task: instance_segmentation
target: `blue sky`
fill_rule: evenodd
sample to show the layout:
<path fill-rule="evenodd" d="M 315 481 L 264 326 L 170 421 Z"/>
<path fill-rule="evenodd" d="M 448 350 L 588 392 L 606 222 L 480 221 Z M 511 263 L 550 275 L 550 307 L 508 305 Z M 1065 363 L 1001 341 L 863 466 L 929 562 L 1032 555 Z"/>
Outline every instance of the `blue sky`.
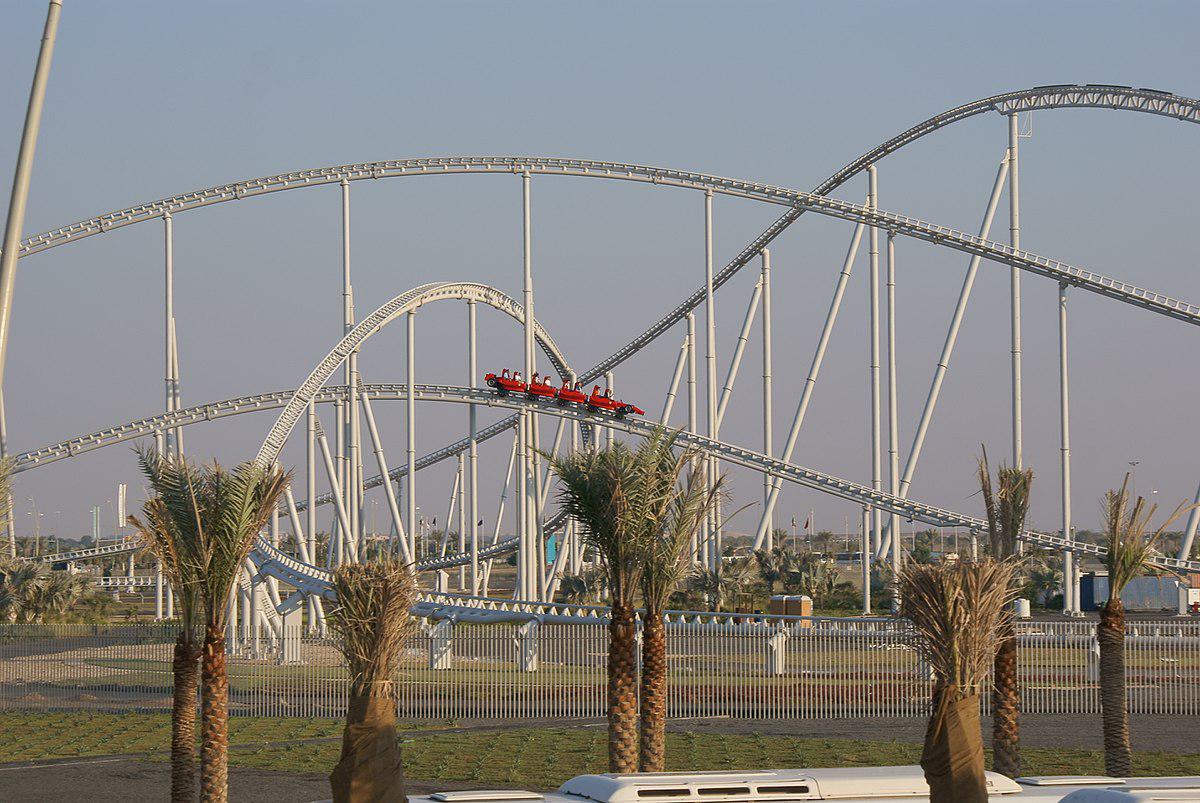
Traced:
<path fill-rule="evenodd" d="M 238 179 L 346 162 L 453 154 L 558 155 L 654 164 L 809 188 L 869 147 L 946 108 L 1008 89 L 1076 81 L 1150 86 L 1197 97 L 1196 6 L 1190 3 L 316 3 L 90 3 L 66 0 L 25 232 L 37 232 L 127 205 Z M 295 386 L 333 343 L 340 327 L 338 191 L 327 187 L 204 210 L 176 218 L 177 301 L 185 404 Z M 146 224 L 22 260 L 8 376 L 9 442 L 18 451 L 154 413 L 161 408 L 161 229 Z M 1037 112 L 1031 138 L 1022 140 L 1022 243 L 1028 249 L 1193 301 L 1200 299 L 1193 230 L 1199 129 L 1168 119 L 1093 111 Z M 701 198 L 692 193 L 578 180 L 534 180 L 535 277 L 541 318 L 575 364 L 591 365 L 643 329 L 703 280 Z M 1073 435 L 1077 522 L 1095 523 L 1095 501 L 1136 458 L 1139 484 L 1170 504 L 1193 494 L 1199 474 L 1194 419 L 1196 334 L 1188 326 L 1078 293 L 1071 301 Z M 519 182 L 509 176 L 359 184 L 353 189 L 355 286 L 360 315 L 417 283 L 458 277 L 520 290 Z M 1001 455 L 1007 447 L 1007 269 L 985 263 L 913 491 L 917 498 L 975 512 L 970 468 L 981 441 Z M 1005 141 L 1005 122 L 992 114 L 938 133 L 880 163 L 881 206 L 943 224 L 975 230 Z M 777 433 L 785 433 L 850 231 L 848 225 L 808 215 L 774 246 Z M 868 479 L 865 259 L 861 258 L 797 454 L 798 462 L 858 480 Z M 923 244 L 899 243 L 902 454 L 907 448 L 967 260 Z M 1028 461 L 1038 474 L 1035 523 L 1055 529 L 1059 502 L 1055 285 L 1026 279 L 1026 433 Z M 21 520 L 32 496 L 52 527 L 78 533 L 120 480 L 139 486 L 129 451 L 118 447 L 21 476 L 17 494 Z M 45 8 L 38 1 L 0 8 L 0 168 L 11 171 Z M 429 381 L 462 382 L 463 313 L 449 307 L 421 317 L 419 377 Z M 236 460 L 252 455 L 271 419 L 265 413 L 192 429 L 192 453 Z M 619 373 L 621 393 L 658 409 L 679 341 L 674 332 Z M 718 198 L 715 254 L 722 265 L 779 214 L 777 209 Z M 723 432 L 732 441 L 758 446 L 756 340 Z M 723 372 L 755 278 L 747 271 L 722 290 L 718 304 L 718 364 Z M 363 353 L 365 378 L 386 382 L 403 376 L 403 332 L 383 331 Z M 459 432 L 464 415 L 458 408 L 421 410 L 417 449 L 428 452 Z M 851 508 L 807 492 L 788 490 L 780 514 L 817 508 L 817 526 L 840 529 Z M 488 317 L 482 362 L 516 362 L 520 337 L 498 317 Z M 421 483 L 422 507 L 444 516 L 449 473 L 440 469 Z M 485 456 L 484 509 L 493 507 L 505 446 L 493 445 Z M 404 434 L 399 408 L 378 412 L 397 461 Z M 861 201 L 866 182 L 856 179 L 838 195 Z M 741 476 L 736 487 L 747 500 L 757 496 L 757 482 Z"/>

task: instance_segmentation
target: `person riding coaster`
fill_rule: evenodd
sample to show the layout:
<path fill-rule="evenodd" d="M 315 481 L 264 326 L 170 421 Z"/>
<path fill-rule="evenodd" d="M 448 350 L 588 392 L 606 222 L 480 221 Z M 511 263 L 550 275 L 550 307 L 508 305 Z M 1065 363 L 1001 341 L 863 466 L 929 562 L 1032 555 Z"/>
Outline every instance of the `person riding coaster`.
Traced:
<path fill-rule="evenodd" d="M 613 412 L 615 418 L 621 419 L 631 413 L 643 415 L 644 411 L 637 407 L 612 398 L 611 388 L 606 388 L 601 395 L 599 385 L 594 385 L 592 392 L 588 399 L 587 407 L 594 412 L 601 411 Z"/>
<path fill-rule="evenodd" d="M 554 399 L 557 395 L 557 390 L 549 381 L 549 377 L 545 375 L 539 383 L 539 375 L 536 371 L 532 376 L 532 380 L 527 387 L 526 392 L 527 396 L 531 398 Z"/>
<path fill-rule="evenodd" d="M 497 391 L 499 395 L 505 396 L 511 393 L 521 393 L 527 390 L 525 383 L 521 381 L 520 371 L 514 371 L 510 373 L 510 369 L 503 369 L 499 376 L 493 373 L 485 374 L 485 383 Z"/>
<path fill-rule="evenodd" d="M 587 396 L 581 389 L 581 383 L 577 381 L 573 385 L 569 379 L 563 381 L 562 387 L 558 390 L 557 397 L 558 404 L 565 407 L 569 404 L 586 405 L 588 400 Z"/>

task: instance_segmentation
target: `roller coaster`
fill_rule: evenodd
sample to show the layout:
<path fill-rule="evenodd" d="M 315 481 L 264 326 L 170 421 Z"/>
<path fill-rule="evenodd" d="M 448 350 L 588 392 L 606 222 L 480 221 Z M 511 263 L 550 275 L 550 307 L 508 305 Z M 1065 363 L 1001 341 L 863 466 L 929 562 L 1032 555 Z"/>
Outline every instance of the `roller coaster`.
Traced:
<path fill-rule="evenodd" d="M 902 520 L 984 533 L 980 519 L 908 497 L 981 263 L 1009 268 L 1012 311 L 1012 463 L 1023 464 L 1020 280 L 1025 273 L 1048 278 L 1058 287 L 1062 520 L 1058 533 L 1027 531 L 1021 538 L 1028 546 L 1064 554 L 1066 608 L 1078 611 L 1077 556 L 1104 554 L 1101 547 L 1072 538 L 1067 351 L 1067 292 L 1082 291 L 1184 323 L 1200 325 L 1200 306 L 1020 248 L 1018 114 L 1033 111 L 1081 108 L 1136 112 L 1200 123 L 1200 101 L 1153 89 L 1091 84 L 1042 86 L 988 97 L 933 116 L 861 155 L 809 192 L 674 169 L 592 160 L 516 156 L 427 158 L 342 165 L 251 179 L 148 202 L 34 235 L 20 243 L 21 259 L 127 226 L 162 220 L 165 249 L 165 412 L 14 454 L 18 474 L 121 443 L 151 438 L 164 453 L 182 452 L 184 428 L 253 412 L 275 413 L 255 459 L 263 467 L 277 463 L 290 437 L 304 437 L 303 499 L 291 492 L 252 552 L 241 580 L 241 599 L 256 624 L 277 633 L 285 618 L 306 610 L 309 624 L 320 623 L 333 567 L 367 557 L 363 509 L 367 491 L 380 487 L 392 528 L 384 549 L 438 577 L 427 603 L 479 611 L 517 611 L 551 605 L 564 572 L 578 573 L 591 558 L 568 517 L 548 510 L 550 477 L 540 453 L 591 444 L 618 434 L 641 438 L 660 425 L 680 428 L 680 443 L 699 452 L 713 476 L 723 464 L 762 475 L 763 497 L 754 531 L 754 547 L 772 546 L 774 511 L 784 482 L 815 490 L 862 508 L 864 553 L 897 566 L 903 559 L 899 534 Z M 191 210 L 287 191 L 337 185 L 342 196 L 342 289 L 344 334 L 295 388 L 182 406 L 173 292 L 173 219 Z M 602 178 L 702 194 L 705 214 L 705 283 L 630 341 L 587 370 L 574 370 L 534 312 L 530 197 L 533 178 Z M 520 301 L 493 287 L 470 281 L 434 281 L 403 291 L 358 321 L 354 313 L 349 257 L 350 191 L 356 181 L 452 175 L 509 175 L 521 182 L 524 294 Z M 990 112 L 1006 119 L 1008 139 L 978 232 L 968 233 L 878 208 L 876 164 L 889 155 L 952 124 Z M 781 233 L 809 212 L 853 224 L 850 241 L 782 448 L 775 437 L 772 386 L 770 245 Z M 871 471 L 869 481 L 857 482 L 797 464 L 793 458 L 864 236 L 870 244 Z M 902 463 L 896 401 L 894 242 L 904 237 L 966 254 L 969 261 L 911 443 Z M 416 383 L 416 315 L 448 301 L 467 304 L 467 386 Z M 612 395 L 613 372 L 659 339 L 684 329 L 660 414 L 654 416 Z M 763 356 L 762 443 L 752 448 L 723 441 L 720 430 L 757 316 Z M 712 202 L 717 195 L 783 207 L 783 214 L 718 271 L 714 265 Z M 458 546 L 445 537 L 435 554 L 419 553 L 416 487 L 420 471 L 445 461 L 457 461 L 446 531 L 457 512 Z M 499 311 L 524 331 L 524 352 L 519 368 L 488 374 L 478 387 L 476 310 L 480 305 Z M 757 260 L 759 272 L 723 381 L 717 376 L 715 318 L 717 291 Z M 407 328 L 406 377 L 399 383 L 364 382 L 357 359 L 366 340 L 400 319 Z M 465 437 L 418 457 L 415 440 L 416 403 L 461 404 L 467 411 Z M 512 442 L 492 532 L 481 532 L 478 448 L 495 439 Z M 404 404 L 407 436 L 402 463 L 390 466 L 372 404 L 392 401 Z M 692 557 L 698 565 L 717 566 L 723 553 L 725 522 L 720 511 L 705 523 Z M 1200 562 L 1190 559 L 1200 511 L 1191 512 L 1179 554 L 1155 556 L 1155 565 L 1174 571 L 1200 572 Z M 491 568 L 497 559 L 516 555 L 516 577 L 511 599 L 490 593 Z M 137 544 L 129 542 L 41 557 L 46 561 L 78 561 L 131 552 Z M 866 204 L 835 199 L 829 194 L 863 173 L 868 181 Z M 990 239 L 990 227 L 1006 190 L 1010 215 L 1008 244 Z M 510 489 L 515 497 L 515 536 L 503 537 L 501 526 Z M 158 586 L 162 579 L 105 578 L 107 588 Z M 318 542 L 317 509 L 332 506 L 329 540 Z M 881 343 L 880 286 L 886 286 L 886 360 Z M 333 444 L 317 411 L 334 406 Z M 541 442 L 540 421 L 557 422 L 552 445 Z M 880 282 L 880 236 L 886 238 L 886 283 Z M 677 396 L 686 396 L 686 424 L 674 417 Z M 537 372 L 539 349 L 558 378 Z M 479 413 L 499 410 L 501 419 L 481 425 Z M 457 594 L 449 593 L 449 569 L 459 570 Z M 702 306 L 705 328 L 702 348 L 695 323 Z M 547 560 L 547 537 L 556 536 L 556 555 Z"/>

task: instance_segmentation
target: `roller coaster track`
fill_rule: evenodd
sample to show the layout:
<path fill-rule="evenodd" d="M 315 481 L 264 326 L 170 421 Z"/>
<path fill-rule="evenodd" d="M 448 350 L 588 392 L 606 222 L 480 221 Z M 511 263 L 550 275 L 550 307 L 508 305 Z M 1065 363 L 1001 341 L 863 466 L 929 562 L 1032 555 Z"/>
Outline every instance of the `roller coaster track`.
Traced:
<path fill-rule="evenodd" d="M 1054 85 L 1001 94 L 956 107 L 924 121 L 860 156 L 808 193 L 761 183 L 722 178 L 692 172 L 611 162 L 535 157 L 453 157 L 365 163 L 297 172 L 234 183 L 131 207 L 30 237 L 21 244 L 22 257 L 97 234 L 191 209 L 292 189 L 368 179 L 469 173 L 532 174 L 617 179 L 721 194 L 789 207 L 787 211 L 714 277 L 714 289 L 720 287 L 807 210 L 962 251 L 1193 324 L 1200 323 L 1200 306 L 946 227 L 825 197 L 831 192 L 880 159 L 945 126 L 990 111 L 1002 114 L 1057 108 L 1105 108 L 1153 114 L 1200 123 L 1200 101 L 1157 90 L 1105 85 Z M 904 500 L 810 470 L 773 461 L 748 450 L 686 434 L 680 437 L 695 448 L 720 455 L 724 460 L 932 524 L 978 528 L 980 521 Z M 169 418 L 163 415 L 21 455 L 18 471 L 147 434 L 144 423 Z M 706 292 L 700 288 L 639 336 L 579 378 L 586 382 L 598 378 L 646 346 L 701 304 Z M 274 409 L 297 401 L 294 392 L 240 398 L 222 410 L 220 402 L 170 414 L 176 416 L 203 410 L 203 419 L 181 420 L 179 425 L 248 411 L 255 400 L 262 400 L 259 409 Z M 527 400 L 509 400 L 508 406 L 538 408 L 542 412 L 576 418 L 585 423 L 599 423 L 593 417 Z M 462 401 L 453 392 L 487 393 L 460 388 L 422 386 L 422 392 L 443 401 Z M 1023 539 L 1042 546 L 1061 548 L 1069 544 L 1061 539 L 1030 531 Z M 465 439 L 425 457 L 443 459 L 464 450 Z M 1158 566 L 1196 570 L 1197 563 L 1157 557 Z M 338 388 L 318 388 L 311 391 L 317 401 L 331 401 Z M 639 435 L 640 422 L 603 423 Z M 1101 555 L 1099 548 L 1071 542 L 1070 548 Z M 494 425 L 489 437 L 512 426 L 511 418 Z M 385 478 L 368 480 L 368 488 L 382 483 Z M 402 468 L 389 473 L 402 476 Z"/>
<path fill-rule="evenodd" d="M 682 431 L 678 442 L 721 458 L 723 462 L 733 463 L 859 504 L 872 506 L 938 527 L 957 527 L 980 531 L 987 530 L 984 520 L 898 497 L 838 477 L 764 456 L 758 452 Z M 491 390 L 424 384 L 414 386 L 419 401 L 449 402 L 512 410 L 528 409 L 637 435 L 647 435 L 655 425 L 635 419 L 618 420 L 555 404 L 515 396 L 501 397 Z M 90 450 L 145 436 L 178 422 L 184 424 L 262 410 L 282 408 L 291 391 L 218 402 L 143 420 L 87 437 Z M 1106 551 L 1095 545 L 1064 539 L 1030 530 L 1021 539 L 1040 548 L 1061 549 L 1068 548 L 1084 554 L 1102 556 Z M 407 396 L 404 384 L 364 384 L 361 389 L 376 400 L 403 400 Z M 135 547 L 114 546 L 43 556 L 42 561 L 62 561 L 118 553 Z M 1175 571 L 1200 572 L 1200 562 L 1157 556 L 1155 566 Z M 272 548 L 262 540 L 257 549 L 263 559 L 287 558 L 282 563 L 306 568 L 301 573 L 316 569 Z M 417 564 L 422 569 L 446 568 L 464 563 L 470 556 L 455 555 Z M 517 539 L 508 539 L 480 552 L 481 559 L 513 549 Z M 511 428 L 508 417 L 479 433 L 480 441 Z M 448 457 L 444 448 L 425 456 L 417 464 L 418 470 Z M 316 400 L 331 403 L 345 387 L 325 387 Z M 318 578 L 326 578 L 325 570 L 316 570 Z M 213 411 L 211 415 L 204 415 L 205 408 Z M 56 448 L 44 447 L 39 453 Z"/>
<path fill-rule="evenodd" d="M 909 499 L 899 497 L 821 472 L 771 458 L 754 451 L 686 432 L 677 435 L 679 444 L 720 458 L 723 462 L 732 463 L 861 505 L 878 507 L 885 511 L 897 513 L 911 521 L 920 521 L 937 527 L 957 527 L 983 532 L 988 527 L 984 520 Z M 632 419 L 619 420 L 548 402 L 513 396 L 501 397 L 489 390 L 424 385 L 422 400 L 469 404 L 515 410 L 523 409 L 566 418 L 639 436 L 648 435 L 656 429 L 654 424 Z M 263 576 L 272 576 L 308 593 L 328 594 L 329 573 L 281 552 L 259 537 L 252 558 Z M 1069 550 L 1100 558 L 1108 552 L 1102 547 L 1028 529 L 1019 539 L 1039 549 Z M 1151 561 L 1156 567 L 1178 572 L 1200 572 L 1200 561 L 1185 561 L 1157 554 Z M 444 568 L 469 562 L 470 555 L 455 555 L 422 565 L 417 568 Z M 516 538 L 492 546 L 487 553 L 488 558 L 517 548 Z"/>
<path fill-rule="evenodd" d="M 20 246 L 23 257 L 87 237 L 183 211 L 281 191 L 357 180 L 464 173 L 533 173 L 620 179 L 725 192 L 737 185 L 772 194 L 771 202 L 786 203 L 789 191 L 686 172 L 596 161 L 515 157 L 468 157 L 375 162 L 300 171 L 228 184 L 133 206 L 28 237 Z M 1003 114 L 1025 111 L 1068 108 L 1116 109 L 1165 116 L 1193 123 L 1200 122 L 1200 101 L 1163 91 L 1100 84 L 1076 85 L 1063 84 L 1009 92 L 970 102 L 931 117 L 859 156 L 808 193 L 792 193 L 812 199 L 831 192 L 880 159 L 945 126 L 991 111 Z M 1020 267 L 1132 303 L 1149 306 L 1162 313 L 1196 322 L 1196 306 L 1042 258 L 1024 255 L 1031 262 Z M 584 382 L 593 381 L 648 345 L 702 303 L 706 292 L 702 286 L 639 336 L 579 377 Z M 721 287 L 807 209 L 796 203 L 714 276 L 714 289 Z M 921 225 L 925 239 L 1005 262 L 1011 249 L 946 229 Z M 71 455 L 71 450 L 88 451 L 91 444 L 74 439 L 50 449 L 51 454 L 26 453 L 18 463 L 17 471 Z M 824 212 L 851 220 L 873 219 L 881 213 L 821 198 L 831 206 Z M 465 439 L 445 447 L 443 457 L 456 455 L 468 447 Z M 915 225 L 913 219 L 891 215 L 888 228 Z M 379 486 L 384 479 L 377 476 L 365 481 L 368 488 Z M 389 472 L 392 479 L 402 475 L 403 467 Z M 325 504 L 333 497 L 325 493 L 318 502 Z"/>

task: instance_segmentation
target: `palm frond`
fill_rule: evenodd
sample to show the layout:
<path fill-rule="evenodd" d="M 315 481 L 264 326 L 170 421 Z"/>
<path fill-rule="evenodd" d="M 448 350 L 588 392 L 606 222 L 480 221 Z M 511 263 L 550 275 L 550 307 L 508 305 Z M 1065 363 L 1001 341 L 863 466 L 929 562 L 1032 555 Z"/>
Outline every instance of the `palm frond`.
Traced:
<path fill-rule="evenodd" d="M 264 469 L 253 463 L 242 463 L 229 472 L 217 463 L 197 467 L 181 456 L 167 460 L 150 449 L 138 449 L 138 460 L 155 495 L 143 508 L 143 520 L 130 516 L 130 522 L 138 531 L 147 547 L 163 562 L 164 570 L 178 582 L 177 588 L 184 594 L 185 617 L 204 604 L 206 626 L 219 629 L 226 625 L 228 595 L 249 554 L 255 536 L 264 527 L 292 477 L 278 468 Z M 190 613 L 186 603 L 193 602 Z M 187 594 L 197 595 L 189 600 Z"/>
<path fill-rule="evenodd" d="M 987 457 L 986 448 L 982 448 L 982 455 L 978 462 L 978 477 L 984 502 L 990 542 L 994 556 L 1001 559 L 1016 555 L 1019 538 L 1024 529 L 1029 509 L 1033 474 L 1032 470 L 1006 466 L 1002 463 L 997 473 L 997 490 L 993 489 Z"/>
<path fill-rule="evenodd" d="M 1109 601 L 1119 600 L 1121 593 L 1133 579 L 1151 569 L 1151 561 L 1156 553 L 1156 546 L 1171 525 L 1196 505 L 1181 503 L 1156 529 L 1152 529 L 1151 521 L 1157 511 L 1157 505 L 1148 505 L 1145 499 L 1139 496 L 1130 507 L 1128 488 L 1131 476 L 1127 473 L 1120 489 L 1107 491 L 1102 500 L 1102 512 L 1105 523 L 1104 535 L 1107 552 L 1103 559 L 1109 578 Z"/>
<path fill-rule="evenodd" d="M 941 685 L 956 685 L 966 693 L 977 693 L 994 659 L 996 637 L 1006 609 L 1016 596 L 1013 580 L 1015 562 L 986 559 L 978 562 L 963 561 L 927 565 L 908 563 L 901 571 L 898 586 L 901 603 L 900 615 L 910 621 L 915 631 L 914 647 L 933 670 Z"/>
<path fill-rule="evenodd" d="M 352 684 L 351 696 L 386 696 L 391 694 L 393 677 L 404 645 L 416 628 L 416 621 L 408 611 L 416 599 L 417 585 L 410 567 L 397 560 L 386 559 L 365 564 L 345 564 L 334 571 L 333 584 L 336 595 L 336 602 L 327 619 L 339 640 L 339 646 L 350 672 Z"/>

